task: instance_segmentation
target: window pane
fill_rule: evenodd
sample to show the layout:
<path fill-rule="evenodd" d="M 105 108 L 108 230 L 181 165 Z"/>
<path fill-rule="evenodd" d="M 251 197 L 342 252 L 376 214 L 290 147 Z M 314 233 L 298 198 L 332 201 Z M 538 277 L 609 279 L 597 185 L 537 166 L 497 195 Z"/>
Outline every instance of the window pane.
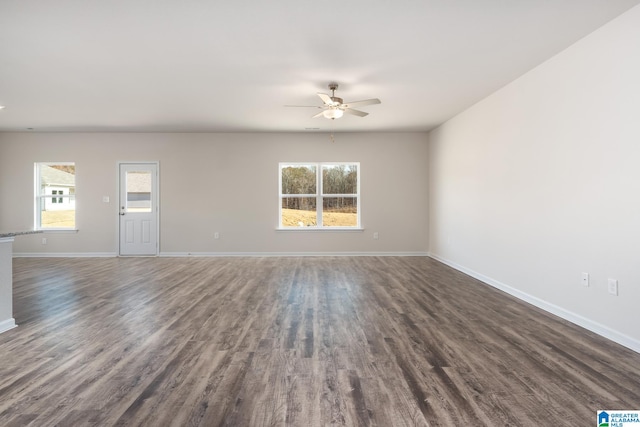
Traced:
<path fill-rule="evenodd" d="M 355 227 L 358 225 L 357 204 L 357 197 L 324 197 L 323 201 L 322 222 L 323 226 L 330 227 Z"/>
<path fill-rule="evenodd" d="M 43 197 L 41 200 L 40 223 L 41 228 L 75 228 L 75 200 L 68 198 Z"/>
<path fill-rule="evenodd" d="M 55 164 L 39 163 L 37 166 L 39 181 L 38 193 L 37 195 L 39 200 L 38 215 L 40 221 L 39 228 L 75 228 L 75 164 Z"/>
<path fill-rule="evenodd" d="M 357 165 L 322 165 L 323 194 L 357 194 Z"/>
<path fill-rule="evenodd" d="M 282 197 L 282 227 L 302 227 L 317 226 L 316 201 L 315 197 Z"/>
<path fill-rule="evenodd" d="M 282 194 L 316 194 L 316 166 L 312 165 L 291 165 L 291 166 L 282 166 Z"/>
<path fill-rule="evenodd" d="M 152 176 L 150 171 L 128 171 L 126 175 L 126 189 L 127 193 L 126 198 L 127 201 L 126 212 L 152 212 L 151 197 Z"/>

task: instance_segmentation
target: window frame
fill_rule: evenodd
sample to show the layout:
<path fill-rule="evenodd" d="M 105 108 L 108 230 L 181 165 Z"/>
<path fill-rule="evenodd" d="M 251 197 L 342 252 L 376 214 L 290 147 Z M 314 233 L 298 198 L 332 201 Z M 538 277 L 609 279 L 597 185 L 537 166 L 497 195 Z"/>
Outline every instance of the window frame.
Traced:
<path fill-rule="evenodd" d="M 278 225 L 277 230 L 282 231 L 362 231 L 361 218 L 361 166 L 360 162 L 280 162 L 278 170 Z M 284 197 L 296 197 L 300 198 L 307 197 L 316 199 L 316 226 L 287 227 L 283 226 L 282 221 L 282 202 Z M 346 197 L 355 199 L 357 208 L 356 218 L 356 225 L 352 226 L 327 226 L 323 225 L 323 220 L 324 198 Z M 283 194 L 282 189 L 282 171 L 284 167 L 292 167 L 313 166 L 316 168 L 316 190 L 315 194 Z M 336 194 L 324 193 L 323 188 L 323 167 L 328 166 L 356 166 L 356 194 Z"/>
<path fill-rule="evenodd" d="M 77 185 L 76 175 L 74 172 L 74 182 L 73 191 L 64 192 L 64 190 L 52 190 L 50 195 L 42 191 L 45 187 L 41 187 L 41 166 L 51 166 L 55 165 L 72 166 L 76 167 L 76 162 L 63 161 L 65 162 L 34 162 L 34 230 L 49 232 L 52 231 L 77 231 L 76 187 Z M 42 209 L 48 198 L 52 204 L 61 204 L 67 202 L 70 204 L 73 202 L 73 217 L 74 227 L 42 227 Z"/>

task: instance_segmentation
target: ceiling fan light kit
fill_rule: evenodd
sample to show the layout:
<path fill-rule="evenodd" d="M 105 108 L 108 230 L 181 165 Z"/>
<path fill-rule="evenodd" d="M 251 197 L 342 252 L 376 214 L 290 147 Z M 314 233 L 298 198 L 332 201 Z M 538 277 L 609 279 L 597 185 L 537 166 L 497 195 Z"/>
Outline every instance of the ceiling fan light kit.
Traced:
<path fill-rule="evenodd" d="M 331 96 L 323 93 L 316 93 L 324 103 L 324 105 L 320 107 L 312 106 L 291 106 L 294 107 L 306 107 L 321 108 L 324 110 L 313 116 L 311 118 L 323 117 L 332 120 L 342 117 L 345 113 L 362 117 L 366 117 L 368 113 L 352 108 L 368 105 L 379 104 L 382 102 L 377 98 L 344 103 L 342 98 L 335 96 L 335 91 L 338 87 L 338 83 L 330 83 L 328 87 L 332 92 Z"/>
<path fill-rule="evenodd" d="M 331 108 L 333 109 L 328 109 L 323 111 L 322 114 L 325 118 L 330 119 L 334 119 L 342 117 L 344 113 L 344 111 L 338 108 Z"/>

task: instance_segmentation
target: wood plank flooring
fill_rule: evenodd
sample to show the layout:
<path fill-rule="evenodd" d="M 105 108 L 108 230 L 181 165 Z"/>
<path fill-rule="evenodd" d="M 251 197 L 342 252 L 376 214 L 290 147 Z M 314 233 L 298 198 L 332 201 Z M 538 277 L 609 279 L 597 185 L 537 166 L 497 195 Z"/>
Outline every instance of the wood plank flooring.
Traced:
<path fill-rule="evenodd" d="M 495 290 L 432 259 L 421 257 L 270 257 L 261 258 L 196 258 L 14 259 L 14 315 L 19 327 L 0 335 L 0 425 L 5 426 L 453 426 L 594 426 L 597 409 L 640 409 L 640 355 Z"/>

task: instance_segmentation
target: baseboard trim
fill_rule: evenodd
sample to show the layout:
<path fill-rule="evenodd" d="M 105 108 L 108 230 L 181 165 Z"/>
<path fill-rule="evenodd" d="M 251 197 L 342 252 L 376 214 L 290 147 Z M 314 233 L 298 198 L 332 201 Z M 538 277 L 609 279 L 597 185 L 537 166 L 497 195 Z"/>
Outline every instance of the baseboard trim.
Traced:
<path fill-rule="evenodd" d="M 337 256 L 344 257 L 352 256 L 354 257 L 367 256 L 428 257 L 428 252 L 416 251 L 418 252 L 162 252 L 157 255 L 160 257 L 333 257 Z M 32 253 L 18 252 L 13 254 L 13 258 L 78 258 L 117 257 L 118 253 L 112 252 L 67 253 L 54 253 L 50 252 L 42 253 Z"/>
<path fill-rule="evenodd" d="M 14 252 L 13 255 L 14 258 L 96 258 L 111 257 L 115 257 L 118 255 L 114 252 L 97 252 L 75 253 L 58 253 L 52 252 L 40 253 L 36 253 Z"/>
<path fill-rule="evenodd" d="M 9 330 L 14 328 L 18 326 L 17 325 L 14 318 L 10 318 L 0 322 L 0 333 L 2 333 Z"/>
<path fill-rule="evenodd" d="M 531 295 L 498 281 L 437 255 L 429 252 L 428 256 L 476 279 L 532 305 L 586 329 L 632 350 L 636 352 L 640 353 L 640 341 L 619 332 L 601 324 L 539 298 Z"/>
<path fill-rule="evenodd" d="M 349 257 L 378 256 L 417 257 L 427 257 L 429 252 L 160 252 L 159 257 Z"/>

